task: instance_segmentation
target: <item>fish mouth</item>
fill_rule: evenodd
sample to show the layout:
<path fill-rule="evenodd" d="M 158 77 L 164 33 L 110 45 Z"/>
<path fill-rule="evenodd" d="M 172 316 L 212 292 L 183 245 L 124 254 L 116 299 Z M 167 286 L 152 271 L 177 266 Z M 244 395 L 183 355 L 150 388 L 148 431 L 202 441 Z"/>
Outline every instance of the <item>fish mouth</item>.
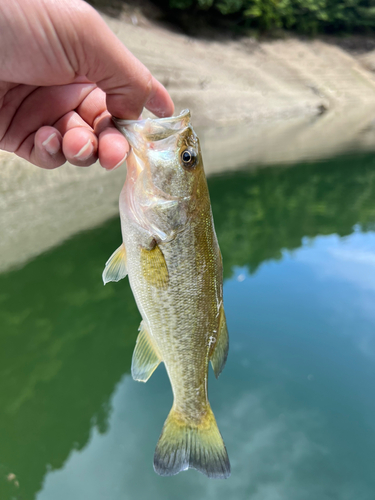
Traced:
<path fill-rule="evenodd" d="M 189 109 L 184 109 L 186 110 L 181 111 L 179 115 L 170 117 L 160 118 L 149 118 L 141 120 L 130 120 L 120 119 L 112 116 L 112 118 L 116 126 L 127 126 L 137 124 L 143 125 L 147 122 L 154 122 L 158 124 L 173 124 L 181 121 L 182 120 L 187 118 L 190 123 L 191 114 Z"/>
<path fill-rule="evenodd" d="M 132 146 L 137 148 L 140 138 L 148 142 L 156 142 L 165 139 L 182 131 L 190 125 L 191 114 L 189 110 L 185 109 L 177 116 L 162 118 L 149 118 L 142 120 L 124 120 L 112 117 L 113 122 L 118 130 L 124 135 Z"/>

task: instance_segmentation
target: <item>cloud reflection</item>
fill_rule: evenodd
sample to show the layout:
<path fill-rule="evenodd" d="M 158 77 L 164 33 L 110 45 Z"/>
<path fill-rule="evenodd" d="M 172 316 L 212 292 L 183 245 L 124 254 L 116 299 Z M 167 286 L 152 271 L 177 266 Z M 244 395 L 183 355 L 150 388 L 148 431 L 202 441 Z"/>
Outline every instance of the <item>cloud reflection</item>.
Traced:
<path fill-rule="evenodd" d="M 344 238 L 340 238 L 335 235 L 317 237 L 314 241 L 314 252 L 307 252 L 302 249 L 296 252 L 296 260 L 302 262 L 307 263 L 315 267 L 316 273 L 322 277 L 333 277 L 351 283 L 361 289 L 375 291 L 375 233 L 364 233 L 357 232 Z"/>
<path fill-rule="evenodd" d="M 118 387 L 113 399 L 113 408 L 109 432 L 105 435 L 94 432 L 85 450 L 73 452 L 62 470 L 47 473 L 43 490 L 38 496 L 37 500 L 81 500 L 87 498 L 94 500 L 109 498 L 113 500 L 128 500 L 137 498 L 170 499 L 175 498 L 176 491 L 183 492 L 183 500 L 199 498 L 208 500 L 233 499 L 242 500 L 328 500 L 334 497 L 343 500 L 355 498 L 370 499 L 370 492 L 361 492 L 361 496 L 349 496 L 344 492 L 359 493 L 359 485 L 351 484 L 349 489 L 337 480 L 328 445 L 324 443 L 322 419 L 317 412 L 299 409 L 292 411 L 285 405 L 276 404 L 275 387 L 251 392 L 240 391 L 233 405 L 224 408 L 216 414 L 230 453 L 232 464 L 232 477 L 226 481 L 209 480 L 195 471 L 189 471 L 172 478 L 159 478 L 152 470 L 151 461 L 153 446 L 151 435 L 156 436 L 160 429 L 159 414 L 155 415 L 149 410 L 156 402 L 152 396 L 154 389 L 143 391 L 127 375 Z"/>
<path fill-rule="evenodd" d="M 334 316 L 341 318 L 344 333 L 355 337 L 357 346 L 364 355 L 375 357 L 375 233 L 369 232 L 365 234 L 357 231 L 349 236 L 342 239 L 335 235 L 315 238 L 312 253 L 306 246 L 295 253 L 294 257 L 296 261 L 307 265 L 312 268 L 317 278 L 326 283 L 328 289 L 335 288 L 335 293 L 331 295 L 327 293 L 323 295 L 327 305 L 334 312 Z"/>

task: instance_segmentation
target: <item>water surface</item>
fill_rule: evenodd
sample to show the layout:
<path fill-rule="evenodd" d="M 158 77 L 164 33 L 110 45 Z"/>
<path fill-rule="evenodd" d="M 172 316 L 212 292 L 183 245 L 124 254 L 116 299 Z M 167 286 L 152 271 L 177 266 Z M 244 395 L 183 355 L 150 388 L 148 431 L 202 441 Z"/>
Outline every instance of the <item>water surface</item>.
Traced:
<path fill-rule="evenodd" d="M 134 382 L 128 373 L 140 319 L 127 280 L 102 287 L 101 276 L 104 263 L 120 242 L 119 220 L 111 220 L 98 229 L 82 233 L 17 270 L 0 275 L 0 498 L 6 500 L 105 500 L 163 499 L 311 500 L 373 500 L 375 488 L 375 400 L 373 394 L 375 374 L 375 160 L 368 154 L 322 162 L 233 173 L 209 179 L 216 228 L 225 265 L 224 295 L 231 345 L 227 366 L 217 382 L 210 372 L 210 400 L 232 461 L 232 477 L 225 481 L 210 480 L 193 470 L 171 478 L 160 478 L 153 472 L 152 461 L 155 445 L 172 401 L 170 386 L 162 364 L 146 385 Z"/>

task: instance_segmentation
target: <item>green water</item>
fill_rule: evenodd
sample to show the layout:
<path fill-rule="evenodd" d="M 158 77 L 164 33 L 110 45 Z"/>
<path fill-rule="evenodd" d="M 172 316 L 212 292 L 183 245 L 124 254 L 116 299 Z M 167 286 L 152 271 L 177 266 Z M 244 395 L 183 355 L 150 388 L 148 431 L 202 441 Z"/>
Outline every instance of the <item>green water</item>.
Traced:
<path fill-rule="evenodd" d="M 127 280 L 103 287 L 101 279 L 102 266 L 120 242 L 119 221 L 114 219 L 98 229 L 83 233 L 17 270 L 0 275 L 0 500 L 113 500 L 158 499 L 315 500 L 374 500 L 375 492 L 375 158 L 361 155 L 318 163 L 227 174 L 209 180 L 216 227 L 225 265 L 224 295 L 231 345 L 227 366 L 217 382 L 210 373 L 210 399 L 232 461 L 232 477 L 225 481 L 210 480 L 193 470 L 171 478 L 159 478 L 152 470 L 153 451 L 172 400 L 170 385 L 161 365 L 147 384 L 135 383 L 128 374 L 140 319 Z"/>

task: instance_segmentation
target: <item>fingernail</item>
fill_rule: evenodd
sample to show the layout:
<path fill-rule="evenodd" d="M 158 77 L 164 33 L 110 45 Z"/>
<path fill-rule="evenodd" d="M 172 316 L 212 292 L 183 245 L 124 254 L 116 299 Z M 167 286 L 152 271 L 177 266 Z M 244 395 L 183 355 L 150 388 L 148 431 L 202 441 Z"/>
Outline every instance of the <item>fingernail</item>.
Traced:
<path fill-rule="evenodd" d="M 50 155 L 54 155 L 58 153 L 60 149 L 60 142 L 58 138 L 56 133 L 52 133 L 43 143 L 42 141 L 42 145 Z"/>
<path fill-rule="evenodd" d="M 120 160 L 121 161 L 112 168 L 106 170 L 111 171 L 112 171 L 118 168 L 126 159 L 128 155 L 128 153 L 126 153 L 124 157 Z"/>
<path fill-rule="evenodd" d="M 76 155 L 73 157 L 83 161 L 88 159 L 92 154 L 94 149 L 94 145 L 92 143 L 90 139 L 89 139 L 86 144 L 82 147 Z"/>

